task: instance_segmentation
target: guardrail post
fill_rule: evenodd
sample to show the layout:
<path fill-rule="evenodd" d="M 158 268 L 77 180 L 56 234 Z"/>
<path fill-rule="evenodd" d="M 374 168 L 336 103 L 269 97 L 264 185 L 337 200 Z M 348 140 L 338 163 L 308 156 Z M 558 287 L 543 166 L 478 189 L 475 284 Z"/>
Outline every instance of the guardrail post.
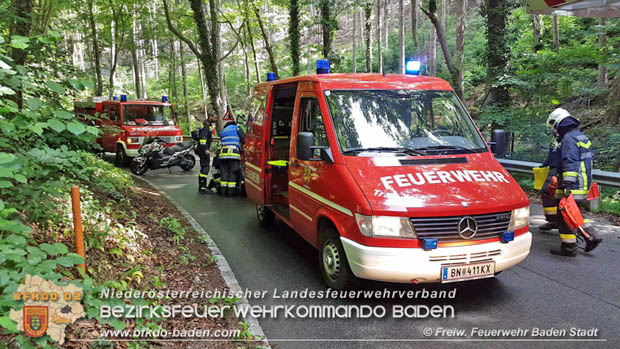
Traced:
<path fill-rule="evenodd" d="M 72 186 L 71 189 L 72 206 L 74 227 L 75 231 L 75 238 L 76 252 L 80 255 L 85 259 L 83 230 L 81 211 L 80 196 L 79 186 Z M 78 267 L 82 269 L 86 274 L 85 264 L 79 264 Z"/>

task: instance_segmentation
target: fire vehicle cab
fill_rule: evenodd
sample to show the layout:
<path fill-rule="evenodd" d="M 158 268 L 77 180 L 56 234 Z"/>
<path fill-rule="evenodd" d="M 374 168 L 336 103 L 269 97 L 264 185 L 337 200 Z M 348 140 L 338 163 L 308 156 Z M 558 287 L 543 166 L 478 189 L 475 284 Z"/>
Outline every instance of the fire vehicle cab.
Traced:
<path fill-rule="evenodd" d="M 105 152 L 111 152 L 116 154 L 115 161 L 116 165 L 126 165 L 130 162 L 130 158 L 138 155 L 138 149 L 147 136 L 152 137 L 156 136 L 165 141 L 164 147 L 170 147 L 183 141 L 182 132 L 178 126 L 173 107 L 168 101 L 166 96 L 163 96 L 161 101 L 134 100 L 128 100 L 124 94 L 119 99 L 89 102 L 76 102 L 75 107 L 75 115 L 86 114 L 98 114 L 103 117 L 95 118 L 94 123 L 100 130 L 100 137 L 96 140 Z"/>
<path fill-rule="evenodd" d="M 261 83 L 254 88 L 245 147 L 246 195 L 257 204 L 257 215 L 261 224 L 267 224 L 278 216 L 318 250 L 320 268 L 327 286 L 339 289 L 349 287 L 356 278 L 403 283 L 449 282 L 491 277 L 525 259 L 529 253 L 532 237 L 528 230 L 529 208 L 528 198 L 510 174 L 499 164 L 462 104 L 446 81 L 435 77 L 369 74 L 317 74 Z"/>

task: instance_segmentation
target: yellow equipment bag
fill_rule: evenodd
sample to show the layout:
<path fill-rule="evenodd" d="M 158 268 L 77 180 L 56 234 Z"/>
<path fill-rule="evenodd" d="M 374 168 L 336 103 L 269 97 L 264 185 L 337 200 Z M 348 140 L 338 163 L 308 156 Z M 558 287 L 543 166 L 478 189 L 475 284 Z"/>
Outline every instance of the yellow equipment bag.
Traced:
<path fill-rule="evenodd" d="M 550 171 L 550 169 L 547 165 L 547 167 L 538 167 L 532 168 L 534 175 L 534 189 L 538 190 L 542 189 L 544 183 Z"/>

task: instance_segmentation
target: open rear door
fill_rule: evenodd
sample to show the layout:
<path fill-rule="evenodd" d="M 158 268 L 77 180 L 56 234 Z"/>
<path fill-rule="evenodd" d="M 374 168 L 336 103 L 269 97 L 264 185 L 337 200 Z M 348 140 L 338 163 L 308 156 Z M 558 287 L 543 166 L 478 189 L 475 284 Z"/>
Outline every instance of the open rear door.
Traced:
<path fill-rule="evenodd" d="M 251 101 L 251 110 L 248 119 L 246 137 L 246 142 L 244 147 L 243 160 L 245 179 L 245 187 L 248 198 L 260 205 L 265 205 L 265 148 L 265 127 L 268 123 L 267 110 L 269 102 L 268 99 L 270 88 L 269 86 L 257 86 L 254 91 Z"/>

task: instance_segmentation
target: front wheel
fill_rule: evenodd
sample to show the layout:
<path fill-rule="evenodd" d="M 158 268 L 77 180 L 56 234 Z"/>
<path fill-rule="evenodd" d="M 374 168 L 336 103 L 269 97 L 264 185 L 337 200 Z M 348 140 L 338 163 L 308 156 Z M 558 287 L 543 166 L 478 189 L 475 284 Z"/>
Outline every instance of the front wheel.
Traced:
<path fill-rule="evenodd" d="M 130 163 L 130 158 L 127 156 L 123 146 L 121 145 L 117 145 L 116 149 L 115 160 L 115 166 L 119 167 L 123 167 L 129 165 Z"/>
<path fill-rule="evenodd" d="M 259 223 L 262 227 L 267 227 L 272 224 L 275 219 L 275 214 L 268 208 L 262 205 L 256 205 L 257 219 L 258 217 Z"/>
<path fill-rule="evenodd" d="M 338 233 L 333 227 L 328 225 L 323 227 L 321 230 L 319 248 L 319 262 L 322 276 L 327 286 L 337 290 L 349 289 L 353 287 L 357 279 L 350 269 L 347 258 Z"/>
<path fill-rule="evenodd" d="M 130 167 L 131 171 L 136 175 L 140 176 L 144 174 L 148 171 L 148 165 L 146 160 L 141 161 L 141 160 L 136 159 L 131 163 Z"/>
<path fill-rule="evenodd" d="M 179 166 L 180 166 L 183 171 L 190 171 L 195 165 L 196 161 L 193 155 L 187 153 L 181 161 Z"/>

